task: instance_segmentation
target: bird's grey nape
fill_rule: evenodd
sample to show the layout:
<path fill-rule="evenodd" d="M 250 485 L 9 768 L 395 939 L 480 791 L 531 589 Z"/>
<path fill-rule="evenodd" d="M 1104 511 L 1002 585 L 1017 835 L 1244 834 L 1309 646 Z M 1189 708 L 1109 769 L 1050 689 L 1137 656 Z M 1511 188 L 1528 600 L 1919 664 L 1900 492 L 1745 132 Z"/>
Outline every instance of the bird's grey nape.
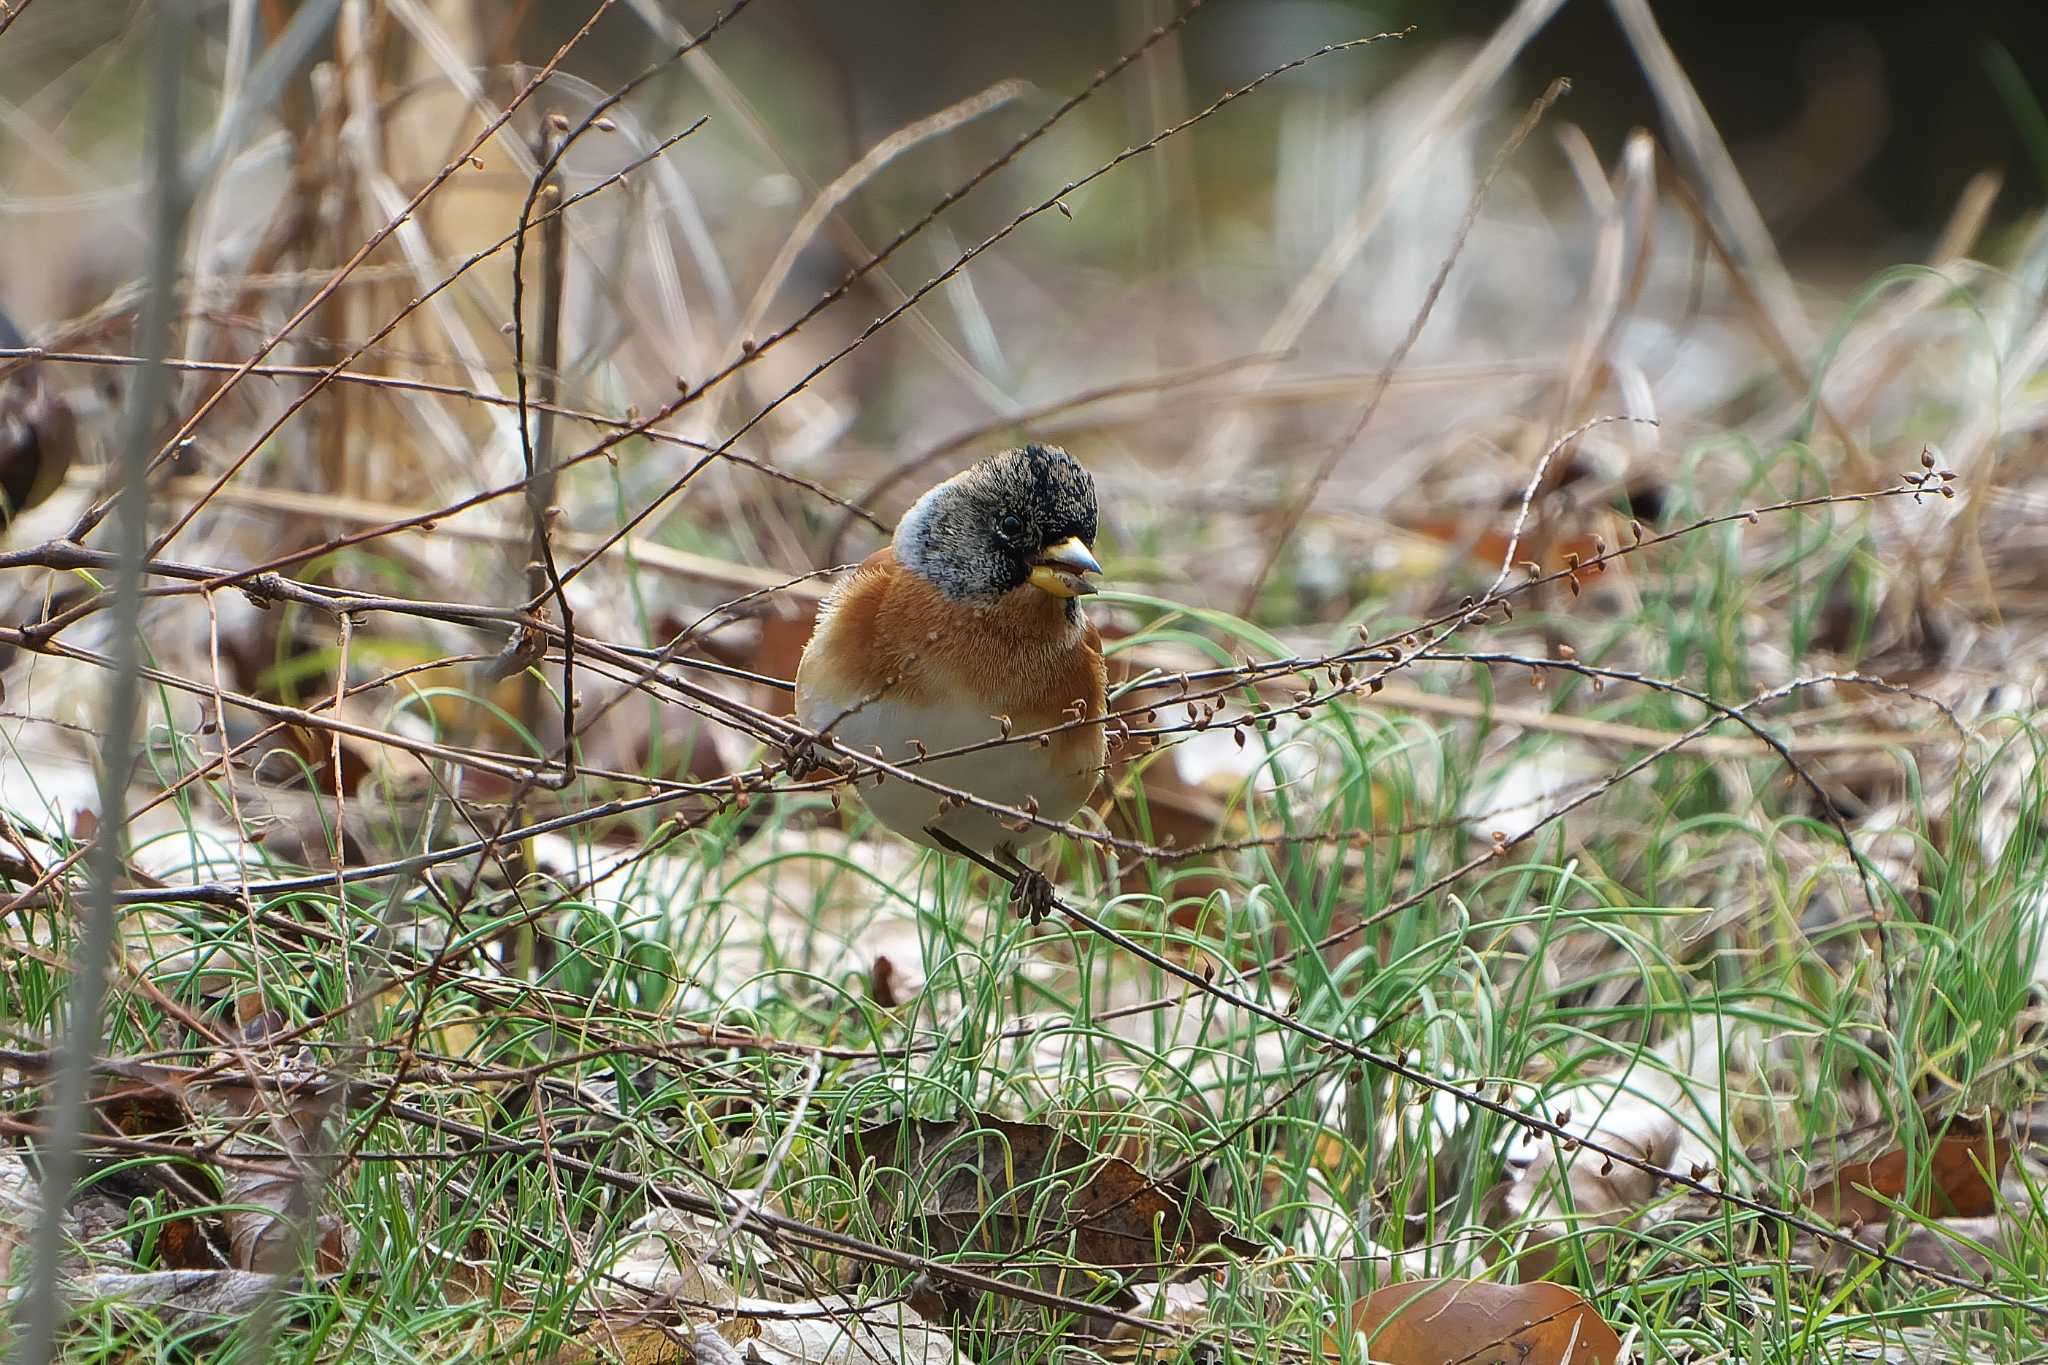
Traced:
<path fill-rule="evenodd" d="M 898 561 L 936 586 L 946 597 L 962 601 L 989 601 L 1016 585 L 1004 555 L 992 540 L 983 510 L 966 474 L 943 482 L 925 493 L 900 520 L 893 541 Z"/>

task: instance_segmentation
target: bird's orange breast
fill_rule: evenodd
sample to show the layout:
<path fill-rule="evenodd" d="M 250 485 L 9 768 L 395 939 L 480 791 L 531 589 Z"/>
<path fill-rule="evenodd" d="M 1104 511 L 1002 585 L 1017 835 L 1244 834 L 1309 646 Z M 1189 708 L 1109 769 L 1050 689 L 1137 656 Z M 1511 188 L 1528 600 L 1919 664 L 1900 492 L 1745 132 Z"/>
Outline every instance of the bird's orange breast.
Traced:
<path fill-rule="evenodd" d="M 798 672 L 798 694 L 848 707 L 886 698 L 914 706 L 969 710 L 1007 718 L 1016 734 L 1048 729 L 1082 717 L 1103 715 L 1107 679 L 1099 636 L 1085 617 L 1069 618 L 1065 602 L 1027 585 L 983 606 L 954 602 L 896 560 L 893 550 L 886 547 L 869 558 L 825 603 Z M 1060 767 L 1093 772 L 1101 767 L 1105 743 L 1100 723 L 1068 729 L 1051 738 L 1052 755 Z"/>

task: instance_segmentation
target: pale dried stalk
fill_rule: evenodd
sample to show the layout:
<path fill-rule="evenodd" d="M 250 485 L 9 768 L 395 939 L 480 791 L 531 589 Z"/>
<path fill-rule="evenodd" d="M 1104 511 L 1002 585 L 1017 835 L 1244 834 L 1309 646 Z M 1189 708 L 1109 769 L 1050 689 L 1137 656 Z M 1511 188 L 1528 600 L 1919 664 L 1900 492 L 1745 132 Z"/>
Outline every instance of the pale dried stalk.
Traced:
<path fill-rule="evenodd" d="M 156 414 L 166 395 L 168 372 L 160 362 L 167 353 L 183 229 L 192 198 L 181 168 L 181 92 L 186 54 L 193 30 L 192 0 L 162 0 L 155 18 L 151 71 L 152 231 L 146 292 L 137 328 L 137 347 L 148 360 L 137 376 L 124 417 L 117 464 L 118 482 L 112 509 L 118 558 L 111 632 L 114 654 L 99 765 L 100 837 L 89 860 L 90 890 L 77 941 L 68 1004 L 65 1049 L 51 1104 L 51 1138 L 43 1150 L 42 1210 L 34 1230 L 32 1275 L 19 1316 L 13 1359 L 21 1365 L 45 1365 L 53 1356 L 64 1311 L 59 1271 L 69 1198 L 80 1171 L 92 1061 L 100 1054 L 110 960 L 117 948 L 116 882 L 119 877 L 128 780 L 137 749 L 141 695 L 139 623 L 150 506 L 146 481 Z"/>

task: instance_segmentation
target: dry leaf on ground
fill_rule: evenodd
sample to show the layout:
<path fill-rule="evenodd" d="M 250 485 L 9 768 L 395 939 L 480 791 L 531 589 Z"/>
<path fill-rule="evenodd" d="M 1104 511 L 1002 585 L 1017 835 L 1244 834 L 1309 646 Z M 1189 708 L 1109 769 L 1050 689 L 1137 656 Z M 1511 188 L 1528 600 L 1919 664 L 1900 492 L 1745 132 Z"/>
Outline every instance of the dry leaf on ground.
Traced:
<path fill-rule="evenodd" d="M 970 1113 L 957 1119 L 889 1121 L 864 1130 L 854 1138 L 853 1161 L 872 1160 L 886 1173 L 875 1185 L 878 1218 L 895 1222 L 907 1194 L 910 1219 L 923 1227 L 919 1242 L 943 1257 L 968 1249 L 1001 1256 L 1046 1238 L 1048 1245 L 1089 1264 L 1146 1278 L 1183 1279 L 1217 1263 L 1213 1247 L 1248 1256 L 1259 1248 L 1227 1227 L 1210 1209 L 1189 1197 L 1181 1181 L 1149 1178 L 1128 1161 L 1099 1153 L 1048 1126 Z"/>
<path fill-rule="evenodd" d="M 584 1330 L 580 1338 L 547 1357 L 545 1365 L 726 1365 L 726 1360 L 745 1360 L 709 1328 L 697 1334 L 656 1323 L 637 1323 L 615 1327 L 601 1320 Z M 717 1341 L 728 1353 L 721 1358 L 710 1342 Z"/>
<path fill-rule="evenodd" d="M 1883 1222 L 1891 1216 L 1892 1205 L 1906 1200 L 1912 1185 L 1911 1209 L 1921 1215 L 1939 1218 L 1979 1218 L 1993 1215 L 1999 1208 L 1998 1180 L 2012 1153 L 2012 1145 L 1996 1116 L 1957 1116 L 1933 1142 L 1925 1176 L 1915 1183 L 1905 1148 L 1895 1147 L 1872 1160 L 1850 1163 L 1806 1192 L 1805 1202 L 1833 1221 L 1850 1226 Z"/>
<path fill-rule="evenodd" d="M 313 1215 L 313 1200 L 322 1193 L 332 1173 L 324 1170 L 321 1133 L 335 1092 L 331 1090 L 270 1091 L 250 1089 L 242 1117 L 269 1130 L 269 1142 L 243 1135 L 228 1142 L 226 1152 L 247 1162 L 266 1162 L 263 1170 L 240 1164 L 226 1167 L 222 1219 L 234 1264 L 241 1269 L 277 1272 L 297 1263 L 302 1238 L 315 1238 L 317 1270 L 326 1274 L 344 1269 L 350 1256 L 346 1224 L 338 1215 Z"/>
<path fill-rule="evenodd" d="M 647 1295 L 661 1295 L 686 1309 L 705 1305 L 732 1306 L 739 1298 L 727 1277 L 704 1262 L 716 1233 L 703 1222 L 674 1210 L 658 1209 L 637 1220 L 621 1240 L 618 1252 L 603 1276 L 593 1285 L 594 1297 L 600 1301 L 616 1297 L 628 1304 L 644 1302 Z M 614 1292 L 621 1287 L 637 1292 L 616 1296 Z"/>
<path fill-rule="evenodd" d="M 1440 1278 L 1383 1287 L 1355 1308 L 1355 1332 L 1368 1340 L 1369 1359 L 1389 1365 L 1605 1365 L 1616 1365 L 1622 1345 L 1613 1328 L 1573 1289 L 1552 1283 L 1507 1284 Z M 1330 1358 L 1359 1359 L 1361 1343 L 1354 1339 L 1345 1355 L 1338 1340 L 1329 1341 Z"/>

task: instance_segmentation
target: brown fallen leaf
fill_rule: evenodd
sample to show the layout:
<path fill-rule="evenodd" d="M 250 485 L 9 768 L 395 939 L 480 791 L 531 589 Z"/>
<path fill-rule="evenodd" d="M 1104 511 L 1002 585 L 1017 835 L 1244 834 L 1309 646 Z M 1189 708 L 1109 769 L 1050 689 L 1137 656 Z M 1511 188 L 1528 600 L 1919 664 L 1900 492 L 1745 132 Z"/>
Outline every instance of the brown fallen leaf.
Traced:
<path fill-rule="evenodd" d="M 1981 1218 L 1998 1212 L 1998 1181 L 2013 1151 L 2000 1115 L 1955 1115 L 1936 1138 L 1927 1159 L 1930 1168 L 1913 1193 L 1910 1207 L 1920 1215 L 1936 1218 Z M 1890 1205 L 1907 1200 L 1909 1186 L 1915 1184 L 1905 1148 L 1897 1146 L 1875 1158 L 1842 1166 L 1833 1177 L 1810 1187 L 1803 1198 L 1807 1204 L 1836 1223 L 1853 1226 L 1884 1221 L 1892 1215 Z"/>
<path fill-rule="evenodd" d="M 899 1300 L 864 1305 L 838 1295 L 820 1299 L 784 1301 L 752 1298 L 733 1301 L 740 1315 L 711 1324 L 675 1327 L 635 1322 L 615 1327 L 600 1319 L 584 1331 L 579 1339 L 547 1358 L 546 1365 L 880 1365 L 975 1365 L 944 1333 Z"/>
<path fill-rule="evenodd" d="M 194 1121 L 182 1087 L 145 1078 L 107 1078 L 98 1085 L 93 1100 L 94 1127 L 98 1133 L 132 1139 L 168 1140 L 191 1129 Z"/>
<path fill-rule="evenodd" d="M 155 1261 L 164 1270 L 227 1270 L 228 1255 L 223 1245 L 224 1238 L 214 1220 L 185 1216 L 164 1221 L 156 1230 Z"/>
<path fill-rule="evenodd" d="M 545 1358 L 545 1365 L 707 1365 L 722 1365 L 715 1356 L 700 1350 L 685 1335 L 665 1325 L 638 1323 L 614 1328 L 600 1321 L 585 1331 L 580 1338 Z"/>
<path fill-rule="evenodd" d="M 296 1266 L 302 1239 L 311 1238 L 316 1249 L 315 1263 L 319 1273 L 334 1273 L 345 1267 L 350 1255 L 345 1224 L 337 1215 L 314 1215 L 310 1200 L 326 1186 L 320 1158 L 323 1131 L 336 1091 L 311 1088 L 293 1093 L 249 1091 L 242 1102 L 242 1115 L 255 1128 L 268 1128 L 268 1141 L 249 1135 L 231 1139 L 225 1150 L 243 1160 L 229 1168 L 224 1184 L 222 1221 L 235 1267 L 260 1272 L 280 1272 Z"/>
<path fill-rule="evenodd" d="M 220 1215 L 228 1236 L 232 1260 L 238 1266 L 263 1272 L 295 1263 L 301 1228 L 307 1217 L 306 1193 L 312 1182 L 296 1164 L 282 1165 L 276 1173 L 241 1174 L 230 1186 L 224 1198 L 233 1204 Z M 346 1230 L 339 1217 L 324 1214 L 313 1221 L 312 1235 L 317 1239 L 316 1267 L 321 1274 L 337 1273 L 345 1267 L 349 1258 Z"/>
<path fill-rule="evenodd" d="M 184 1083 L 138 1074 L 129 1076 L 103 1076 L 96 1081 L 87 1154 L 93 1169 L 100 1172 L 99 1189 L 122 1200 L 161 1195 L 168 1210 L 203 1209 L 218 1202 L 221 1187 L 217 1173 L 196 1151 L 196 1122 Z M 154 1264 L 165 1271 L 226 1269 L 225 1239 L 212 1216 L 187 1213 L 163 1217 L 154 1234 Z M 162 1160 L 136 1161 L 131 1146 L 91 1144 L 90 1136 L 148 1142 L 164 1154 Z"/>
<path fill-rule="evenodd" d="M 1434 1279 L 1384 1286 L 1354 1308 L 1354 1333 L 1366 1339 L 1370 1360 L 1388 1365 L 1601 1365 L 1615 1365 L 1622 1347 L 1617 1333 L 1581 1295 L 1566 1286 L 1550 1283 L 1507 1285 L 1460 1279 Z M 1351 1341 L 1348 1356 L 1334 1333 L 1327 1343 L 1325 1359 L 1358 1359 L 1358 1341 Z"/>
<path fill-rule="evenodd" d="M 1227 1227 L 1213 1211 L 1188 1196 L 1181 1181 L 1155 1180 L 1121 1157 L 1103 1155 L 1046 1125 L 969 1112 L 954 1120 L 907 1120 L 878 1123 L 855 1136 L 849 1158 L 855 1166 L 871 1160 L 881 1171 L 874 1185 L 875 1213 L 885 1222 L 908 1220 L 919 1225 L 921 1242 L 939 1257 L 967 1250 L 1001 1256 L 1038 1242 L 1083 1262 L 1138 1279 L 1185 1279 L 1219 1263 L 1215 1248 L 1246 1256 L 1259 1248 Z"/>

